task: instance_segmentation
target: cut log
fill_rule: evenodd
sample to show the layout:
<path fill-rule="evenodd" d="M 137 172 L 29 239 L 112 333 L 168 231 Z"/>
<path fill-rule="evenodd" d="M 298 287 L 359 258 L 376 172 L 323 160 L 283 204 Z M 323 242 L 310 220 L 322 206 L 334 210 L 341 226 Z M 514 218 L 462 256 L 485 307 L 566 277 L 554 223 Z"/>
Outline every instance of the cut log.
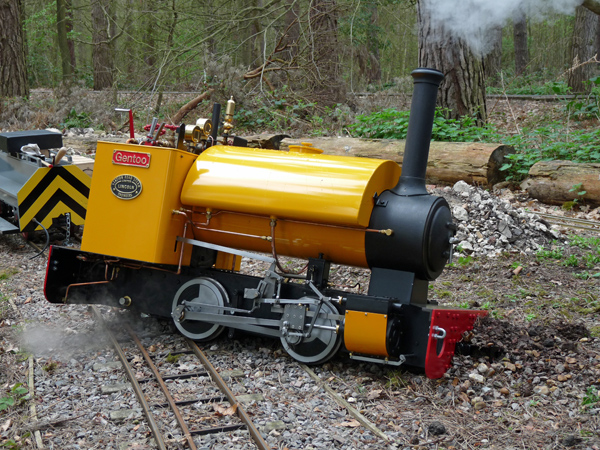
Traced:
<path fill-rule="evenodd" d="M 269 149 L 279 150 L 280 148 L 281 141 L 286 138 L 290 138 L 290 136 L 285 134 L 280 134 L 276 135 L 270 134 L 259 134 L 261 135 L 245 136 L 243 137 L 247 142 L 248 147 L 256 148 Z"/>
<path fill-rule="evenodd" d="M 528 178 L 522 183 L 521 187 L 526 190 L 530 196 L 544 203 L 560 205 L 577 200 L 577 204 L 585 204 L 593 207 L 600 206 L 600 163 L 576 163 L 568 161 L 557 160 L 538 162 L 531 167 Z M 577 192 L 587 192 L 581 196 Z"/>
<path fill-rule="evenodd" d="M 453 184 L 461 180 L 471 184 L 476 184 L 488 187 L 505 180 L 505 176 L 499 169 L 504 162 L 504 157 L 509 154 L 514 153 L 514 147 L 500 144 L 431 142 L 428 164 L 426 174 L 426 182 L 432 184 Z M 285 139 L 281 142 L 281 150 L 289 150 L 289 145 L 299 145 L 303 142 L 311 143 L 315 147 L 323 150 L 324 154 L 375 158 L 392 160 L 402 165 L 405 144 L 405 140 L 362 139 L 345 137 L 339 138 Z"/>

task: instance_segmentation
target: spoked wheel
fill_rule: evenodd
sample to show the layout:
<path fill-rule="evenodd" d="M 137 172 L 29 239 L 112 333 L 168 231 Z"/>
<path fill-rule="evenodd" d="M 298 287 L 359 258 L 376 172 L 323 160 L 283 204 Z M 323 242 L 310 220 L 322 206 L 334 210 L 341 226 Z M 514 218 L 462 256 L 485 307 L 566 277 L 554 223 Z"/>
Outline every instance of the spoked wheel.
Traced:
<path fill-rule="evenodd" d="M 201 277 L 192 280 L 182 285 L 175 295 L 172 306 L 173 317 L 175 325 L 180 332 L 185 336 L 193 340 L 200 341 L 204 341 L 212 339 L 216 337 L 224 330 L 223 326 L 195 320 L 185 320 L 185 312 L 190 311 L 202 313 L 219 314 L 224 312 L 219 308 L 229 304 L 228 294 L 222 285 L 216 281 L 210 278 Z M 186 302 L 182 312 L 178 307 Z"/>
<path fill-rule="evenodd" d="M 320 364 L 328 360 L 336 354 L 340 347 L 342 341 L 340 333 L 333 330 L 338 326 L 337 320 L 323 317 L 328 314 L 339 314 L 336 308 L 330 302 L 324 302 L 321 307 L 319 314 L 314 325 L 326 326 L 334 329 L 325 329 L 313 328 L 310 338 L 304 338 L 292 335 L 288 336 L 282 336 L 281 341 L 284 348 L 288 354 L 298 361 L 307 364 Z M 316 305 L 310 305 L 309 310 L 316 311 Z M 312 318 L 307 318 L 306 322 L 309 323 Z"/>

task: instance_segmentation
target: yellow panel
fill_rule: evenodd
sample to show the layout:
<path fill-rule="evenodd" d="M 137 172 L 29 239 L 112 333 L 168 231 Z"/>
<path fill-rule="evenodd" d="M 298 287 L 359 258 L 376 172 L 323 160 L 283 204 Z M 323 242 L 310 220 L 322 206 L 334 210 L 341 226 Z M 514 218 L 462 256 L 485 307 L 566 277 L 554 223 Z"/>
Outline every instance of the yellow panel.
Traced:
<path fill-rule="evenodd" d="M 388 357 L 386 345 L 387 315 L 357 311 L 346 310 L 344 329 L 344 343 L 348 351 L 357 353 Z"/>
<path fill-rule="evenodd" d="M 200 154 L 185 182 L 181 197 L 184 204 L 220 210 L 231 211 L 313 222 L 351 226 L 368 226 L 373 206 L 373 195 L 395 186 L 400 175 L 400 167 L 392 161 L 361 158 L 220 146 L 215 146 Z"/>
<path fill-rule="evenodd" d="M 67 213 L 71 213 L 71 222 L 76 225 L 83 225 L 87 209 L 91 178 L 76 166 L 70 165 L 46 167 L 39 168 L 20 189 L 17 195 L 19 222 L 21 231 L 31 231 L 43 229 L 33 220 L 39 221 L 46 228 L 51 228 L 54 219 Z"/>
<path fill-rule="evenodd" d="M 37 197 L 36 204 L 42 207 L 51 203 L 58 190 L 62 190 L 74 201 L 85 208 L 88 202 L 88 198 L 80 192 L 65 183 L 64 179 L 60 178 L 54 178 L 47 186 L 41 194 Z M 68 212 L 72 213 L 71 222 L 77 225 L 83 225 L 84 218 L 75 213 L 62 202 L 54 207 L 51 213 L 47 214 L 41 223 L 48 229 L 52 224 L 52 218 L 58 217 L 62 214 Z M 28 211 L 19 218 L 20 223 L 28 223 L 40 214 L 40 208 L 30 207 Z M 21 190 L 17 196 L 21 197 Z"/>
<path fill-rule="evenodd" d="M 175 149 L 103 142 L 98 143 L 88 210 L 82 243 L 82 250 L 160 264 L 179 264 L 180 244 L 176 242 L 176 237 L 183 234 L 185 216 L 173 215 L 171 211 L 181 209 L 180 196 L 182 184 L 197 155 Z M 135 198 L 125 199 L 116 196 L 111 187 L 114 181 L 127 174 L 140 181 L 141 192 Z M 113 162 L 114 151 L 141 153 L 150 155 L 148 168 L 143 164 L 139 166 L 118 164 Z M 191 246 L 186 246 L 183 263 L 188 265 L 191 253 Z"/>

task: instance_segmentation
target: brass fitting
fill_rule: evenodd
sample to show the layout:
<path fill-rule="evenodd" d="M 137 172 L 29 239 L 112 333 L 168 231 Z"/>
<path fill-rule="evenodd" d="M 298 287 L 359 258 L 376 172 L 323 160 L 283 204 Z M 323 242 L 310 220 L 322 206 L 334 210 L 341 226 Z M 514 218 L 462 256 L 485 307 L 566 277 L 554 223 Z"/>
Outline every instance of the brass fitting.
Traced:
<path fill-rule="evenodd" d="M 223 127 L 225 135 L 229 135 L 230 132 L 233 128 L 233 117 L 235 110 L 235 101 L 233 100 L 233 96 L 231 96 L 230 100 L 228 100 L 225 112 L 224 122 Z"/>

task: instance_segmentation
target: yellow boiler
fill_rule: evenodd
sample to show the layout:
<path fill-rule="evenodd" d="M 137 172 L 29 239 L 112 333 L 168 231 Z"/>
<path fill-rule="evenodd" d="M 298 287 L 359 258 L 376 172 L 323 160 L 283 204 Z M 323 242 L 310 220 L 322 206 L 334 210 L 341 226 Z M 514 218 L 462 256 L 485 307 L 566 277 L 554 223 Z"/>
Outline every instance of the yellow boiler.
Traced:
<path fill-rule="evenodd" d="M 303 258 L 322 256 L 331 262 L 366 267 L 364 235 L 367 229 L 376 196 L 396 185 L 400 175 L 400 168 L 394 161 L 323 155 L 313 148 L 311 152 L 281 151 L 221 146 L 213 146 L 201 154 L 192 166 L 183 185 L 181 196 L 182 204 L 194 207 L 195 238 L 226 246 L 270 253 L 273 247 L 269 239 L 273 234 L 275 251 L 281 255 Z"/>

